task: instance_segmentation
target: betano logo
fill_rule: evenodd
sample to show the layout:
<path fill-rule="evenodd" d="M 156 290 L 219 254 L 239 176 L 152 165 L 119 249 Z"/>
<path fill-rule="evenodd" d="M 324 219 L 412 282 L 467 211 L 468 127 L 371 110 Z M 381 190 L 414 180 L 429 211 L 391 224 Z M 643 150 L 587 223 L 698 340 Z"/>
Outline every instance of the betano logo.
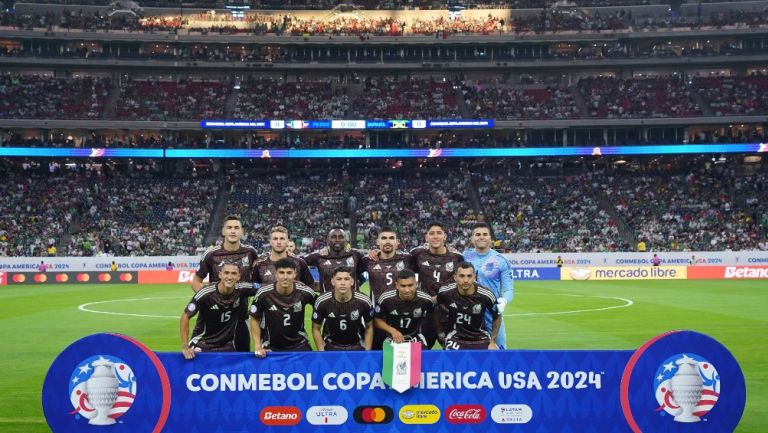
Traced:
<path fill-rule="evenodd" d="M 353 413 L 353 417 L 355 421 L 361 424 L 386 424 L 391 422 L 394 418 L 394 413 L 391 407 L 385 406 L 360 406 L 355 409 Z"/>
<path fill-rule="evenodd" d="M 481 405 L 451 405 L 446 410 L 446 418 L 450 424 L 477 424 L 483 422 L 486 417 L 486 411 Z"/>
<path fill-rule="evenodd" d="M 439 421 L 441 413 L 439 407 L 432 405 L 406 405 L 399 410 L 399 420 L 405 424 L 433 424 Z"/>
<path fill-rule="evenodd" d="M 269 406 L 261 410 L 260 415 L 260 419 L 263 424 L 269 426 L 293 426 L 298 424 L 301 420 L 301 413 L 298 408 L 291 406 Z"/>
<path fill-rule="evenodd" d="M 306 414 L 306 418 L 309 423 L 313 425 L 340 425 L 345 423 L 348 418 L 348 412 L 343 406 L 331 405 L 329 406 L 313 406 L 308 409 Z"/>

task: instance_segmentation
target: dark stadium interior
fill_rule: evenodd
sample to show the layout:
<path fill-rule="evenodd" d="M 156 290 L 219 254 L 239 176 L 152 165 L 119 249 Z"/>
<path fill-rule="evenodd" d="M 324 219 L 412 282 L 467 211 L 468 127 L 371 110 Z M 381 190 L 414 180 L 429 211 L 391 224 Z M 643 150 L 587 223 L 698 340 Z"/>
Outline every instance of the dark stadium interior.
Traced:
<path fill-rule="evenodd" d="M 630 2 L 625 0 L 457 2 L 450 16 L 445 2 L 384 0 L 339 1 L 143 1 L 104 6 L 102 1 L 5 2 L 0 14 L 0 147 L 320 149 L 548 147 L 742 143 L 768 143 L 768 2 Z M 228 213 L 242 214 L 249 244 L 265 246 L 267 226 L 283 223 L 304 252 L 323 245 L 323 232 L 336 223 L 349 229 L 359 247 L 370 247 L 379 228 L 390 224 L 399 231 L 403 248 L 419 244 L 426 224 L 437 218 L 451 227 L 450 241 L 461 247 L 473 221 L 490 221 L 500 250 L 515 252 L 556 251 L 631 251 L 640 238 L 657 251 L 768 249 L 768 165 L 762 156 L 709 154 L 686 156 L 491 159 L 272 160 L 0 159 L 1 193 L 8 198 L 0 206 L 0 256 L 43 255 L 52 243 L 60 255 L 191 255 L 216 241 L 221 219 Z M 245 131 L 200 129 L 200 119 L 457 119 L 495 119 L 494 129 L 395 131 L 326 130 Z M 249 5 L 244 17 L 232 16 L 226 5 Z"/>

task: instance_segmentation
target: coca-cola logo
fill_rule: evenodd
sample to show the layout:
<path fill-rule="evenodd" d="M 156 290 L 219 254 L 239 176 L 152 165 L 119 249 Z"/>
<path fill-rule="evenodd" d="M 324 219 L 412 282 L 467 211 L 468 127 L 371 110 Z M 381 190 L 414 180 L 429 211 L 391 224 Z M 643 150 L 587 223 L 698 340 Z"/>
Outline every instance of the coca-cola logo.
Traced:
<path fill-rule="evenodd" d="M 483 422 L 486 417 L 486 411 L 481 405 L 451 405 L 446 410 L 446 417 L 449 423 L 456 424 L 477 424 Z"/>

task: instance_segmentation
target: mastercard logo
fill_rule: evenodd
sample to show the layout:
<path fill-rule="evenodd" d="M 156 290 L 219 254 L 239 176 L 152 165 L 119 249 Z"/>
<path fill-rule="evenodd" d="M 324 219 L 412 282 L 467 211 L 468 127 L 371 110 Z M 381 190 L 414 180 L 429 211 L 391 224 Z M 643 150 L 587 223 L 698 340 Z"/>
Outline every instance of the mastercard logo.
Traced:
<path fill-rule="evenodd" d="M 391 407 L 385 406 L 360 406 L 355 409 L 353 413 L 353 417 L 355 421 L 361 424 L 386 424 L 391 422 L 394 418 L 394 413 Z"/>

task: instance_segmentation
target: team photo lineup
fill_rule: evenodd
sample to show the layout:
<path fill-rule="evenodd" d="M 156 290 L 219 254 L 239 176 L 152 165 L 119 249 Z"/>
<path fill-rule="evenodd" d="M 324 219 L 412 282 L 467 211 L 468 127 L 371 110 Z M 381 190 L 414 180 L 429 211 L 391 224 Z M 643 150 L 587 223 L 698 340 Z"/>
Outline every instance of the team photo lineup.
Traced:
<path fill-rule="evenodd" d="M 269 235 L 270 250 L 260 254 L 254 247 L 240 243 L 245 231 L 239 216 L 226 216 L 222 229 L 223 242 L 205 251 L 191 286 L 195 294 L 181 315 L 180 332 L 184 357 L 192 360 L 197 352 L 252 352 L 262 359 L 271 351 L 312 351 L 310 339 L 304 325 L 305 309 L 311 308 L 311 338 L 317 351 L 360 350 L 381 350 L 385 343 L 419 342 L 425 350 L 438 345 L 447 350 L 497 350 L 506 348 L 502 314 L 514 295 L 511 267 L 507 260 L 493 249 L 490 225 L 481 222 L 475 223 L 471 231 L 470 248 L 460 254 L 447 245 L 448 232 L 441 222 L 428 223 L 425 244 L 408 252 L 398 250 L 399 241 L 394 228 L 382 227 L 378 232 L 375 249 L 366 254 L 349 246 L 346 232 L 340 227 L 334 227 L 327 233 L 327 247 L 300 257 L 291 250 L 288 230 L 281 225 L 272 226 Z M 320 280 L 315 282 L 309 266 L 317 268 Z M 360 286 L 367 280 L 370 294 L 361 293 Z M 190 335 L 190 320 L 197 317 L 194 329 Z"/>

